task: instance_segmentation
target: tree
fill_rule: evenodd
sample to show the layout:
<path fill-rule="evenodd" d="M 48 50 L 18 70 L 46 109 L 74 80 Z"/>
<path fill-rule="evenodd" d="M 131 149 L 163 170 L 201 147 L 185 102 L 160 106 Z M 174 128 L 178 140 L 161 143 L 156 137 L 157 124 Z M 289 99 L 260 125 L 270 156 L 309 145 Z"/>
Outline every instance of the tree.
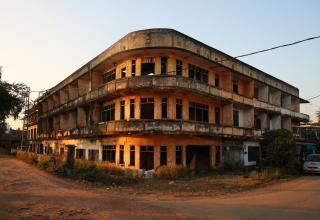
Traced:
<path fill-rule="evenodd" d="M 294 153 L 295 147 L 295 141 L 293 136 L 291 132 L 285 129 L 277 129 L 279 130 L 274 130 L 267 132 L 263 134 L 263 139 L 261 143 L 262 155 L 262 160 L 264 165 L 280 168 L 295 169 L 297 168 L 297 164 L 298 162 L 296 158 Z"/>
<path fill-rule="evenodd" d="M 0 81 L 0 127 L 3 127 L 7 118 L 11 116 L 15 119 L 17 119 L 24 106 L 24 100 L 26 96 L 28 96 L 29 89 L 25 84 L 19 83 L 14 83 L 10 84 L 10 83 L 4 81 Z"/>

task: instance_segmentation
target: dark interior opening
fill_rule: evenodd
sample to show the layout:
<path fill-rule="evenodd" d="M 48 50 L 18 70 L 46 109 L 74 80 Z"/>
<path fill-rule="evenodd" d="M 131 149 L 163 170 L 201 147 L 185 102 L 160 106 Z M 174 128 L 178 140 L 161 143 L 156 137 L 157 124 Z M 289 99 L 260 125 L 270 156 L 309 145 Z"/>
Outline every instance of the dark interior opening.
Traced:
<path fill-rule="evenodd" d="M 210 169 L 210 147 L 205 145 L 189 145 L 187 146 L 186 147 L 186 164 L 188 168 L 199 170 L 205 170 Z"/>
<path fill-rule="evenodd" d="M 154 168 L 154 147 L 152 146 L 140 146 L 140 169 L 150 170 Z"/>
<path fill-rule="evenodd" d="M 143 76 L 150 75 L 154 75 L 155 73 L 155 63 L 153 62 L 149 63 L 142 63 L 141 66 L 141 75 Z"/>

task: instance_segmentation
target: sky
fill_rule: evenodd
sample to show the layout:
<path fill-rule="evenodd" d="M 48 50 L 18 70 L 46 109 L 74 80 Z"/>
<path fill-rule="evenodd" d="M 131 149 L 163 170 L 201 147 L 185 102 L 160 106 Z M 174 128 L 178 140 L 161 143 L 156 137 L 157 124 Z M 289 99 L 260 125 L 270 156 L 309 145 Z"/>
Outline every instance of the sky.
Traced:
<path fill-rule="evenodd" d="M 320 35 L 320 1 L 316 0 L 282 0 L 240 0 L 229 1 L 203 0 L 192 1 L 188 0 L 163 0 L 159 1 L 129 0 L 104 1 L 94 0 L 54 0 L 50 1 L 42 0 L 0 0 L 0 64 L 3 68 L 2 79 L 11 82 L 21 82 L 27 84 L 34 91 L 45 90 L 54 86 L 129 32 L 149 28 L 173 28 L 223 52 L 235 56 L 311 37 Z M 307 99 L 320 94 L 320 88 L 319 84 L 320 38 L 297 45 L 239 59 L 253 66 L 299 88 L 301 97 Z M 312 100 L 310 104 L 301 104 L 301 112 L 309 114 L 315 120 L 315 113 L 320 107 L 320 98 Z M 9 119 L 9 123 L 14 129 L 22 123 Z M 31 98 L 36 98 L 38 94 L 34 92 Z"/>

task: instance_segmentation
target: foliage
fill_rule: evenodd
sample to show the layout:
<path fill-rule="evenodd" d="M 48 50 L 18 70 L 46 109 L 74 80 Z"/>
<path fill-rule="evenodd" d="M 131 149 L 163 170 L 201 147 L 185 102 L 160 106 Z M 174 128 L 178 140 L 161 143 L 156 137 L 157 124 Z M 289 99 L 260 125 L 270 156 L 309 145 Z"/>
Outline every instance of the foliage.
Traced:
<path fill-rule="evenodd" d="M 109 185 L 120 185 L 137 183 L 139 180 L 131 175 L 124 175 L 125 173 L 124 169 L 113 164 L 104 162 L 99 162 L 84 160 L 76 160 L 70 177 L 83 180 L 94 182 L 100 182 Z M 17 151 L 16 157 L 32 165 L 38 166 L 40 168 L 49 172 L 55 173 L 60 175 L 69 176 L 67 170 L 66 161 L 62 157 L 58 157 L 49 155 L 39 154 L 23 151 Z"/>
<path fill-rule="evenodd" d="M 25 84 L 19 83 L 13 83 L 11 84 L 7 82 L 3 81 L 0 80 L 0 104 L 1 102 L 0 109 L 0 122 L 2 125 L 5 121 L 7 117 L 11 116 L 15 119 L 17 119 L 24 106 L 24 99 L 28 94 L 28 88 Z"/>
<path fill-rule="evenodd" d="M 161 166 L 157 168 L 155 172 L 157 177 L 159 178 L 168 179 L 175 179 L 184 178 L 188 178 L 192 177 L 193 173 L 192 170 L 189 169 L 183 166 L 171 166 L 167 165 L 169 166 Z"/>
<path fill-rule="evenodd" d="M 277 129 L 279 130 L 274 130 L 264 133 L 262 143 L 261 141 L 262 157 L 262 161 L 263 165 L 280 168 L 284 168 L 288 170 L 299 170 L 299 163 L 294 154 L 295 145 L 295 141 L 293 136 L 291 132 L 285 129 Z"/>

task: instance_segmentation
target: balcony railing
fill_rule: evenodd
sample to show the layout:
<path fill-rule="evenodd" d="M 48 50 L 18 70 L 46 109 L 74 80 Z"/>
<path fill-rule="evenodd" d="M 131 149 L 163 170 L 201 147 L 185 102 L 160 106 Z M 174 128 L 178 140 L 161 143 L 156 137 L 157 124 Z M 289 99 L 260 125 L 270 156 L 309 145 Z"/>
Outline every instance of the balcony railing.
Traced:
<path fill-rule="evenodd" d="M 243 137 L 251 137 L 255 134 L 252 129 L 248 128 L 243 128 L 227 126 L 222 126 L 214 124 L 193 121 L 173 120 L 141 120 L 125 121 L 119 120 L 121 121 L 115 121 L 105 122 L 97 124 L 91 128 L 87 127 L 78 128 L 47 132 L 48 133 L 43 132 L 39 134 L 39 139 L 57 139 L 66 137 L 73 138 L 100 136 L 130 135 L 138 134 L 141 135 L 156 134 L 179 135 L 188 135 L 211 136 L 219 136 L 228 137 L 232 136 Z"/>
<path fill-rule="evenodd" d="M 157 75 L 155 76 L 145 76 L 124 78 L 115 80 L 89 92 L 86 94 L 61 105 L 41 114 L 40 117 L 45 117 L 83 105 L 89 102 L 105 98 L 106 97 L 115 97 L 119 95 L 119 91 L 130 90 L 151 89 L 180 89 L 198 93 L 219 99 L 225 100 L 229 100 L 254 107 L 268 110 L 291 116 L 292 117 L 307 121 L 310 119 L 308 115 L 296 112 L 273 105 L 269 103 L 263 102 L 253 98 L 250 98 L 221 89 L 208 84 L 202 83 L 185 77 L 162 75 Z"/>

